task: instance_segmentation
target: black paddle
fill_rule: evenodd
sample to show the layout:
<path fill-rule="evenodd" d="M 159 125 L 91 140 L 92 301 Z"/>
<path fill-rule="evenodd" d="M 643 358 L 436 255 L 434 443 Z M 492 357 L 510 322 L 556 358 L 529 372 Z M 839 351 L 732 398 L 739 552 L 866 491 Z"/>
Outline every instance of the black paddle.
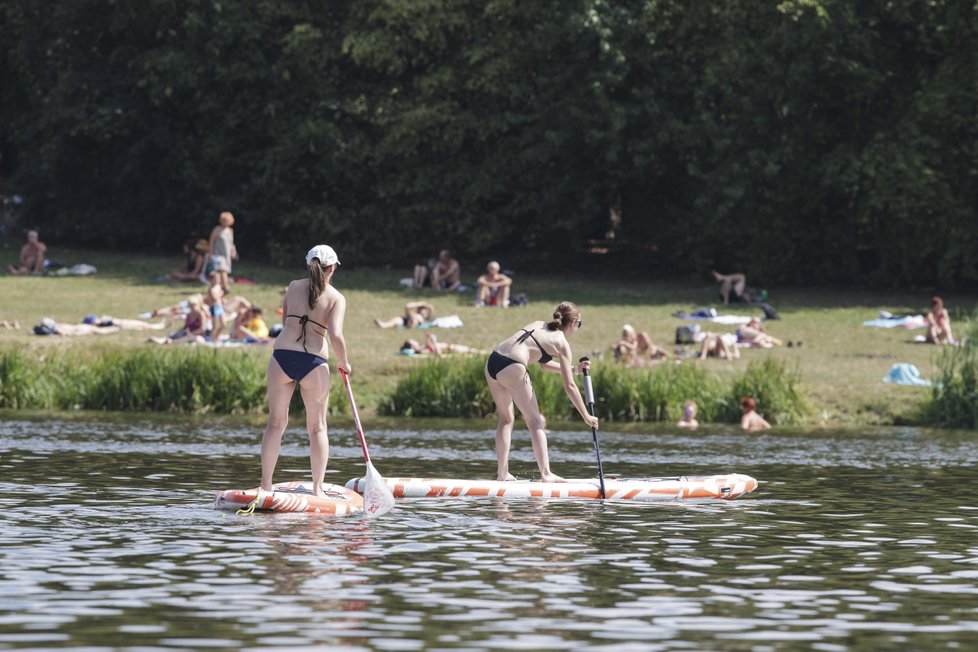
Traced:
<path fill-rule="evenodd" d="M 598 470 L 600 490 L 600 495 L 602 499 L 606 498 L 603 469 L 601 461 L 597 429 L 592 427 L 593 440 Z M 585 400 L 590 415 L 595 417 L 594 402 L 594 397 L 590 375 L 588 368 L 582 368 L 582 373 L 584 377 L 585 393 Z M 589 361 L 589 357 L 583 355 L 578 362 L 583 363 Z"/>

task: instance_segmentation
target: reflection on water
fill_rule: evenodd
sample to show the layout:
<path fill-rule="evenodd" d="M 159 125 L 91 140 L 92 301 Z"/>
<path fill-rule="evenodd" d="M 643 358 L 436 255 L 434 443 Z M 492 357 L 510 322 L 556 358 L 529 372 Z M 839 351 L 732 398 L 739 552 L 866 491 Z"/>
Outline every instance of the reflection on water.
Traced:
<path fill-rule="evenodd" d="M 601 433 L 605 470 L 630 477 L 740 471 L 763 481 L 756 493 L 732 503 L 647 504 L 529 499 L 410 499 L 377 520 L 278 515 L 243 518 L 210 509 L 215 489 L 257 485 L 259 430 L 182 421 L 37 421 L 6 419 L 0 431 L 0 649 L 289 649 L 337 647 L 377 650 L 623 649 L 628 650 L 746 649 L 975 649 L 978 637 L 978 507 L 973 498 L 978 443 L 966 434 L 894 429 L 855 433 L 793 431 L 746 437 L 730 429 L 678 434 L 651 425 L 649 434 Z M 368 432 L 377 469 L 392 475 L 488 477 L 494 469 L 491 432 Z M 594 476 L 590 433 L 553 433 L 550 450 L 556 471 L 568 476 Z M 341 483 L 363 471 L 356 439 L 348 430 L 333 428 L 330 480 Z M 288 432 L 279 478 L 299 478 L 307 473 L 304 433 Z M 526 436 L 514 440 L 513 468 L 524 477 L 535 471 Z"/>

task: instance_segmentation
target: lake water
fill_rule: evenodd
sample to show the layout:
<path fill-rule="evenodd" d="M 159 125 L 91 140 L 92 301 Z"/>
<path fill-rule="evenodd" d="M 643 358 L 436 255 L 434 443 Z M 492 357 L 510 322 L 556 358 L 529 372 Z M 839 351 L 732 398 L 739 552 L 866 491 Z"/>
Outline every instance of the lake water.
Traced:
<path fill-rule="evenodd" d="M 978 437 L 971 433 L 889 429 L 844 432 L 791 430 L 746 436 L 732 429 L 710 428 L 692 434 L 650 424 L 644 433 L 601 432 L 601 452 L 606 472 L 634 476 L 743 472 L 762 481 L 756 492 L 733 502 L 652 504 L 532 499 L 406 499 L 378 520 L 263 514 L 248 518 L 211 510 L 216 489 L 257 485 L 260 429 L 222 420 L 125 418 L 42 420 L 7 414 L 0 425 L 0 649 L 153 650 L 195 649 L 532 650 L 950 650 L 978 648 Z M 384 474 L 487 478 L 493 475 L 492 431 L 429 431 L 403 420 L 401 429 L 375 430 L 365 425 L 375 465 Z M 551 433 L 554 472 L 573 477 L 594 477 L 590 431 Z M 362 472 L 362 459 L 352 427 L 332 427 L 329 480 L 340 484 Z M 276 480 L 304 478 L 308 474 L 304 431 L 289 429 Z M 521 478 L 535 475 L 527 434 L 515 434 L 512 469 Z"/>

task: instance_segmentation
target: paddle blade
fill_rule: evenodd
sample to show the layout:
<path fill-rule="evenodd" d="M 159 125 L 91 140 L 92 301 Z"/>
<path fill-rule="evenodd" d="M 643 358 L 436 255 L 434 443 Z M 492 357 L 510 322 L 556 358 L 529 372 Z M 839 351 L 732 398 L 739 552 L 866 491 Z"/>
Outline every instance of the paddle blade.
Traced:
<path fill-rule="evenodd" d="M 389 511 L 393 508 L 395 500 L 393 494 L 384 479 L 369 460 L 366 464 L 366 471 L 364 479 L 363 497 L 364 503 L 364 513 L 369 518 L 377 517 Z"/>

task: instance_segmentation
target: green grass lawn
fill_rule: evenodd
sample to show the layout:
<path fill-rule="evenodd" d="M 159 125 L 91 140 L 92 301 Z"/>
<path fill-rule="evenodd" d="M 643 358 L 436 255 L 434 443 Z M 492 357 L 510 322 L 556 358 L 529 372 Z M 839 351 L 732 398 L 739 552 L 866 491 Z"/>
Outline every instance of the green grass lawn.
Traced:
<path fill-rule="evenodd" d="M 408 336 L 422 336 L 423 332 L 375 328 L 373 318 L 400 315 L 405 302 L 421 297 L 434 303 L 439 315 L 458 314 L 466 325 L 459 329 L 435 331 L 442 340 L 488 349 L 532 319 L 549 319 L 554 306 L 561 300 L 573 300 L 581 307 L 584 326 L 571 342 L 575 355 L 593 354 L 599 364 L 614 364 L 609 352 L 625 322 L 648 331 L 656 342 L 671 349 L 676 327 L 685 323 L 670 315 L 677 310 L 717 305 L 715 284 L 707 275 L 693 282 L 659 281 L 641 276 L 589 276 L 570 270 L 555 270 L 548 274 L 516 274 L 513 292 L 528 294 L 530 306 L 508 309 L 475 309 L 472 292 L 447 295 L 401 288 L 397 280 L 410 274 L 410 269 L 361 269 L 347 260 L 334 277 L 334 283 L 348 298 L 346 334 L 358 397 L 365 412 L 372 412 L 381 393 L 392 388 L 404 373 L 422 361 L 397 355 L 400 344 Z M 915 363 L 925 378 L 934 376 L 939 347 L 911 342 L 922 330 L 863 328 L 862 321 L 874 318 L 882 308 L 897 314 L 924 313 L 932 292 L 906 292 L 832 288 L 805 289 L 768 286 L 769 298 L 783 319 L 767 323 L 769 332 L 784 341 L 801 342 L 801 346 L 762 350 L 743 350 L 741 361 L 686 360 L 681 363 L 702 365 L 719 374 L 741 372 L 751 360 L 772 356 L 798 366 L 805 390 L 816 412 L 810 417 L 813 424 L 890 424 L 908 421 L 928 390 L 881 383 L 892 363 Z M 131 318 L 146 310 L 175 303 L 204 286 L 155 281 L 158 277 L 181 265 L 178 257 L 155 257 L 60 249 L 55 256 L 67 265 L 84 262 L 96 265 L 99 273 L 88 277 L 0 277 L 0 320 L 18 320 L 20 331 L 0 330 L 0 347 L 23 347 L 42 351 L 50 347 L 148 347 L 145 334 L 135 332 L 70 338 L 34 336 L 31 328 L 45 316 L 77 324 L 88 312 Z M 279 301 L 278 288 L 305 274 L 300 262 L 289 270 L 243 262 L 235 265 L 235 274 L 258 281 L 255 285 L 236 284 L 235 290 L 273 315 Z M 952 295 L 944 297 L 954 320 L 971 313 L 978 301 L 974 295 Z M 761 316 L 760 310 L 741 304 L 720 312 Z M 254 346 L 251 354 L 266 361 L 270 347 Z M 476 264 L 464 268 L 469 281 L 478 274 Z M 703 324 L 704 329 L 734 331 L 734 327 Z"/>

